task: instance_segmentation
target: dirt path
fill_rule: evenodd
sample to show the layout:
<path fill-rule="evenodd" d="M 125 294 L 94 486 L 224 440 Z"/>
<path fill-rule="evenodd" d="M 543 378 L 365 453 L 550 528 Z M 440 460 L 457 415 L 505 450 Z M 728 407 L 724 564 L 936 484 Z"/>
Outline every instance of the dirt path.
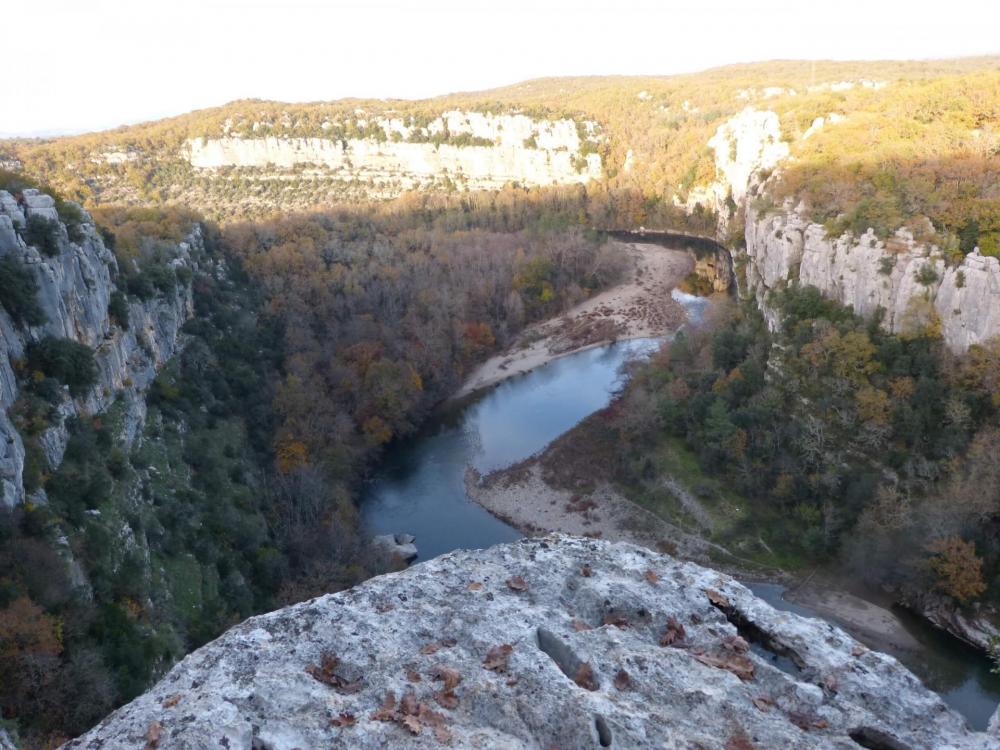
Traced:
<path fill-rule="evenodd" d="M 691 252 L 642 243 L 615 243 L 631 257 L 632 265 L 628 280 L 589 299 L 557 318 L 529 326 L 510 349 L 491 358 L 473 372 L 455 397 L 461 397 L 509 378 L 529 371 L 558 357 L 580 350 L 618 340 L 661 336 L 676 329 L 686 318 L 684 308 L 671 297 L 671 291 L 694 269 L 695 259 Z"/>

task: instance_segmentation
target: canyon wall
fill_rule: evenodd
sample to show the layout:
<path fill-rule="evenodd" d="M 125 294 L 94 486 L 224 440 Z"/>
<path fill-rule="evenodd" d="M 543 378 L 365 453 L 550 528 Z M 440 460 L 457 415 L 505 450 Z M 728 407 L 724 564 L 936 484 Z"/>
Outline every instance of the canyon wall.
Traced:
<path fill-rule="evenodd" d="M 177 352 L 182 343 L 181 326 L 194 313 L 190 284 L 178 284 L 172 293 L 164 293 L 147 300 L 128 297 L 128 329 L 114 322 L 108 310 L 119 272 L 115 255 L 107 248 L 87 213 L 75 228 L 72 241 L 66 224 L 60 221 L 52 198 L 35 190 L 25 190 L 20 201 L 0 189 L 0 257 L 12 256 L 19 267 L 29 271 L 37 286 L 36 298 L 46 322 L 35 326 L 19 323 L 0 305 L 0 505 L 11 507 L 25 500 L 23 481 L 25 446 L 8 413 L 20 394 L 18 363 L 24 359 L 29 343 L 50 336 L 80 343 L 93 350 L 97 373 L 96 384 L 84 394 L 73 397 L 65 387 L 54 409 L 54 419 L 37 438 L 50 470 L 59 466 L 68 438 L 67 421 L 78 415 L 93 415 L 106 409 L 118 399 L 123 399 L 126 409 L 124 441 L 129 445 L 143 422 L 145 411 L 144 395 L 161 365 Z M 25 240 L 25 227 L 33 215 L 55 222 L 57 251 L 46 255 Z M 190 267 L 203 251 L 202 233 L 197 224 L 186 240 L 172 248 L 170 265 L 175 268 Z M 39 489 L 34 500 L 44 502 L 44 489 Z"/>
<path fill-rule="evenodd" d="M 400 119 L 380 119 L 361 123 L 368 129 L 376 128 L 380 137 L 358 137 L 269 135 L 261 137 L 233 134 L 222 137 L 188 139 L 182 153 L 197 170 L 216 170 L 227 167 L 260 169 L 267 173 L 298 168 L 305 177 L 368 182 L 378 187 L 375 194 L 394 194 L 407 189 L 442 186 L 449 182 L 463 189 L 494 189 L 510 183 L 532 186 L 584 183 L 601 176 L 601 156 L 583 147 L 588 143 L 595 146 L 593 123 L 576 124 L 573 120 L 535 120 L 524 115 L 502 115 L 452 111 L 423 126 L 409 125 Z"/>

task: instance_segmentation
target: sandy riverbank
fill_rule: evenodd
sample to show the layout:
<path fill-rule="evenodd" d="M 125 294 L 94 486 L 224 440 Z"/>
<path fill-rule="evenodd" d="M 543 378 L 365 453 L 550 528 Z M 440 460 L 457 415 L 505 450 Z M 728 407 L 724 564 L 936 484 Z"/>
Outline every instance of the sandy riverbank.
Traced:
<path fill-rule="evenodd" d="M 496 384 L 510 377 L 528 372 L 560 356 L 617 340 L 659 337 L 675 330 L 687 319 L 682 305 L 671 297 L 671 292 L 695 267 L 695 258 L 692 252 L 641 243 L 616 243 L 632 262 L 626 281 L 589 299 L 556 318 L 529 326 L 509 349 L 492 357 L 470 374 L 456 398 Z"/>

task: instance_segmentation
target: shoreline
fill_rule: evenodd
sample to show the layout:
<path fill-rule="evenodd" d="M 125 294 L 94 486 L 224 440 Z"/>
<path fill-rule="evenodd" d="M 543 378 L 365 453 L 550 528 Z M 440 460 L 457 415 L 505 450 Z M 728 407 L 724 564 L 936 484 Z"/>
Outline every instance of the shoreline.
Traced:
<path fill-rule="evenodd" d="M 696 259 L 690 250 L 667 248 L 653 244 L 616 242 L 630 256 L 631 264 L 626 280 L 595 295 L 556 317 L 528 326 L 508 349 L 492 356 L 470 373 L 461 387 L 449 400 L 458 400 L 567 355 L 619 341 L 647 338 L 660 338 L 679 328 L 688 319 L 684 308 L 670 293 L 695 269 Z"/>

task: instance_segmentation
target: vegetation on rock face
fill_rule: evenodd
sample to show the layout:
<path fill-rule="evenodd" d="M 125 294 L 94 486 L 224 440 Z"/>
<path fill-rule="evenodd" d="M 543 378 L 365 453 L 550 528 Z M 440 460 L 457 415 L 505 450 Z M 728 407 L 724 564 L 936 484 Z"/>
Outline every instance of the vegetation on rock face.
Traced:
<path fill-rule="evenodd" d="M 15 323 L 33 326 L 40 325 L 45 322 L 45 315 L 37 299 L 38 286 L 33 274 L 11 254 L 0 257 L 0 303 Z"/>
<path fill-rule="evenodd" d="M 86 345 L 70 339 L 47 336 L 29 346 L 27 352 L 27 366 L 36 380 L 51 378 L 69 387 L 70 392 L 75 396 L 84 395 L 96 382 L 97 372 L 92 349 Z"/>

